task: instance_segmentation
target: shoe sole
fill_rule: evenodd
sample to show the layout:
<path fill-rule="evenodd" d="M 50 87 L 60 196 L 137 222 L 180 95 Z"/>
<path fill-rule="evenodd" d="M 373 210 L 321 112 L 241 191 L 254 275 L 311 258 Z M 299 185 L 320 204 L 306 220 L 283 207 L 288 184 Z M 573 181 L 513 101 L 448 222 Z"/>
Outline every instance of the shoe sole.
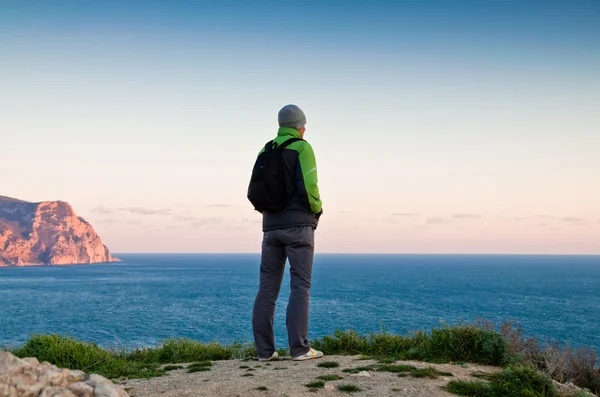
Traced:
<path fill-rule="evenodd" d="M 320 355 L 318 356 L 311 357 L 299 358 L 294 358 L 291 360 L 296 361 L 304 361 L 308 360 L 321 358 L 325 356 L 324 355 Z"/>
<path fill-rule="evenodd" d="M 264 358 L 258 358 L 258 361 L 261 362 L 269 361 L 279 358 L 279 356 L 274 356 L 276 357 Z"/>

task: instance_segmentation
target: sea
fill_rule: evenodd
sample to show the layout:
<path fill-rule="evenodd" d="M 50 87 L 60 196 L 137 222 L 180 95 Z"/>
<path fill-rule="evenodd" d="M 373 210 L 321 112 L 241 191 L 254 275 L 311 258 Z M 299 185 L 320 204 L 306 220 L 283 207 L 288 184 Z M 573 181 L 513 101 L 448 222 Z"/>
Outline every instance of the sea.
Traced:
<path fill-rule="evenodd" d="M 405 334 L 484 318 L 498 324 L 507 319 L 522 325 L 527 335 L 549 342 L 558 341 L 576 346 L 590 346 L 600 351 L 600 256 L 438 255 L 344 255 L 323 254 L 315 256 L 311 294 L 309 339 L 330 335 L 336 330 L 354 330 L 361 333 L 382 332 Z M 258 283 L 260 256 L 252 254 L 123 254 L 118 256 L 125 262 L 89 265 L 0 268 L 0 346 L 22 346 L 32 334 L 54 333 L 96 343 L 104 347 L 132 349 L 136 347 L 155 346 L 167 338 L 190 338 L 203 342 L 252 342 L 251 314 Z M 286 348 L 285 310 L 289 293 L 289 264 L 286 271 L 276 309 L 275 330 L 277 347 Z"/>

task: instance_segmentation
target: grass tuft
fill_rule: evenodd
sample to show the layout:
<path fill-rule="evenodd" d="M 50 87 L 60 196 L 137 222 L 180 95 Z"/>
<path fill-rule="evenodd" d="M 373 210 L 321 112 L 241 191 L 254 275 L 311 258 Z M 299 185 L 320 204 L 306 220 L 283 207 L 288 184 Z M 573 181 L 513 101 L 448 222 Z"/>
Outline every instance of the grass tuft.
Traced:
<path fill-rule="evenodd" d="M 265 391 L 269 390 L 268 387 L 264 386 L 260 386 L 256 388 L 256 390 Z"/>
<path fill-rule="evenodd" d="M 336 374 L 330 374 L 328 375 L 324 375 L 317 377 L 318 380 L 327 381 L 334 381 L 343 379 L 344 378 Z"/>
<path fill-rule="evenodd" d="M 209 371 L 212 369 L 209 367 L 205 367 L 198 366 L 194 367 L 188 367 L 188 373 L 203 372 Z"/>
<path fill-rule="evenodd" d="M 332 361 L 328 361 L 326 362 L 322 362 L 317 365 L 317 367 L 324 368 L 337 368 L 340 366 L 339 363 Z"/>
<path fill-rule="evenodd" d="M 322 388 L 325 386 L 325 382 L 323 381 L 314 381 L 310 383 L 305 385 L 306 387 L 311 388 Z"/>
<path fill-rule="evenodd" d="M 171 371 L 184 368 L 182 365 L 168 365 L 163 368 L 164 371 Z"/>
<path fill-rule="evenodd" d="M 489 383 L 480 381 L 471 382 L 463 381 L 451 381 L 446 387 L 447 390 L 456 394 L 467 396 L 482 397 L 503 397 L 507 396 L 520 397 L 556 397 L 558 394 L 550 378 L 538 372 L 533 368 L 529 367 L 508 366 L 498 373 L 490 375 L 490 379 Z"/>
<path fill-rule="evenodd" d="M 377 368 L 377 371 L 384 372 L 401 373 L 405 372 L 409 372 L 413 370 L 417 370 L 418 369 L 414 366 L 410 365 L 382 365 Z"/>
<path fill-rule="evenodd" d="M 189 367 L 208 367 L 212 366 L 212 362 L 210 361 L 203 361 L 199 362 L 195 362 L 189 365 Z"/>
<path fill-rule="evenodd" d="M 436 370 L 437 369 L 430 367 L 426 367 L 428 368 L 419 369 L 415 369 L 411 371 L 410 372 L 411 375 L 416 378 L 422 378 L 426 377 L 432 379 L 436 379 L 440 376 L 440 372 Z"/>
<path fill-rule="evenodd" d="M 352 368 L 348 368 L 341 371 L 343 372 L 353 374 L 358 374 L 359 372 L 368 371 L 372 371 L 376 370 L 376 367 L 372 366 L 360 366 L 362 367 Z"/>
<path fill-rule="evenodd" d="M 349 393 L 360 392 L 361 390 L 358 386 L 352 385 L 339 385 L 338 388 L 339 391 L 345 392 Z"/>

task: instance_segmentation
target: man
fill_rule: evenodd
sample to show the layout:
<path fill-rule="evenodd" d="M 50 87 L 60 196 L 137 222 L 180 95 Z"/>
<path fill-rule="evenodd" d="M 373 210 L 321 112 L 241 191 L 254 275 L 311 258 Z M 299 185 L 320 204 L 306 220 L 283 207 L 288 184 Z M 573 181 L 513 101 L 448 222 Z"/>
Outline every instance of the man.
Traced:
<path fill-rule="evenodd" d="M 305 360 L 322 357 L 323 353 L 311 348 L 307 339 L 308 331 L 309 304 L 314 248 L 314 233 L 323 210 L 319 193 L 316 162 L 312 146 L 303 139 L 306 129 L 306 118 L 302 110 L 294 105 L 287 105 L 280 110 L 278 116 L 279 128 L 277 137 L 263 149 L 262 153 L 266 150 L 280 150 L 282 167 L 284 171 L 282 180 L 285 185 L 280 187 L 286 192 L 286 199 L 280 211 L 261 211 L 263 215 L 263 235 L 260 275 L 260 284 L 253 308 L 252 325 L 259 361 L 266 361 L 279 357 L 275 349 L 273 326 L 275 307 L 283 277 L 286 259 L 290 261 L 291 290 L 286 316 L 286 322 L 290 351 L 293 360 Z M 251 195 L 252 184 L 249 190 L 249 199 Z"/>

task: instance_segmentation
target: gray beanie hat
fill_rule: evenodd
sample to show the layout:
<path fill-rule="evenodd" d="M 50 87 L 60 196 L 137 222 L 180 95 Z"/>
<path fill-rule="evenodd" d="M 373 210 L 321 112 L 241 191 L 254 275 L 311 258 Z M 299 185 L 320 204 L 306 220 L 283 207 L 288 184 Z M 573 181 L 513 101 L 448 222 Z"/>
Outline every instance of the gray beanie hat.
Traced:
<path fill-rule="evenodd" d="M 306 118 L 304 113 L 298 106 L 290 104 L 285 106 L 280 110 L 278 114 L 278 118 L 279 126 L 282 127 L 300 128 L 306 124 Z"/>

